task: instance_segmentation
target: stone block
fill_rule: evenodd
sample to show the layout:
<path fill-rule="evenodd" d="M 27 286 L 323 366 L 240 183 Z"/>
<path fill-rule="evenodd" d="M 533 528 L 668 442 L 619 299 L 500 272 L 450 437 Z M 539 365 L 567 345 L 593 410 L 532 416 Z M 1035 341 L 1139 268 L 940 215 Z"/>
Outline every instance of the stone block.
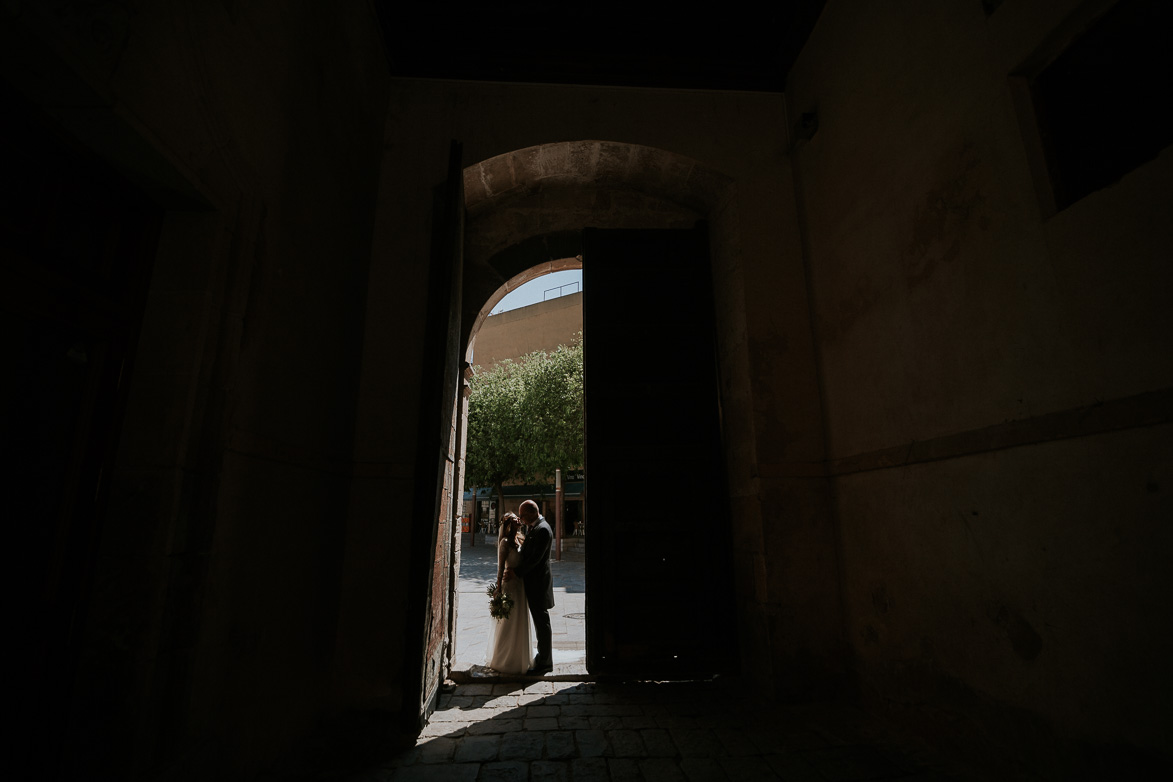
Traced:
<path fill-rule="evenodd" d="M 485 762 L 497 759 L 501 741 L 500 735 L 485 735 L 483 736 L 468 736 L 458 739 L 454 754 L 454 759 L 457 763 L 466 762 Z"/>
<path fill-rule="evenodd" d="M 546 757 L 553 759 L 566 759 L 573 758 L 576 753 L 576 748 L 573 730 L 551 730 L 546 733 Z"/>
<path fill-rule="evenodd" d="M 528 759 L 526 760 L 538 759 L 542 758 L 545 736 L 543 732 L 534 732 L 522 730 L 517 732 L 505 734 L 502 738 L 500 748 L 499 757 L 503 760 Z"/>
<path fill-rule="evenodd" d="M 571 765 L 574 782 L 611 782 L 606 759 L 599 757 L 583 757 L 572 760 Z"/>
<path fill-rule="evenodd" d="M 545 761 L 535 761 L 530 764 L 530 782 L 571 782 L 571 763 L 564 761 L 557 761 L 547 760 Z"/>
<path fill-rule="evenodd" d="M 524 762 L 512 761 L 491 763 L 482 765 L 478 778 L 478 782 L 527 782 L 529 774 L 529 764 Z"/>
<path fill-rule="evenodd" d="M 610 730 L 608 735 L 613 755 L 617 757 L 644 757 L 648 754 L 641 738 L 640 732 L 635 730 Z"/>
<path fill-rule="evenodd" d="M 589 729 L 591 730 L 575 730 L 575 740 L 577 744 L 580 756 L 584 758 L 600 757 L 607 752 L 606 734 L 601 730 Z"/>

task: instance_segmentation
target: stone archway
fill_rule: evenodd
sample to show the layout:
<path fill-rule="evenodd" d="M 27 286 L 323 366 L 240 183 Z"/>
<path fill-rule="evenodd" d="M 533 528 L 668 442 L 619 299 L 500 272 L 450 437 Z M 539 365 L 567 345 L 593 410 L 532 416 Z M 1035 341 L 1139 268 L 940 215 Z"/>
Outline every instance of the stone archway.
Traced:
<path fill-rule="evenodd" d="M 496 303 L 512 289 L 547 272 L 581 266 L 583 228 L 650 229 L 692 228 L 700 219 L 708 222 L 714 299 L 717 312 L 717 335 L 725 441 L 725 460 L 735 527 L 757 523 L 755 516 L 737 510 L 752 505 L 741 500 L 755 496 L 753 436 L 747 334 L 742 303 L 740 228 L 737 217 L 736 188 L 732 178 L 695 160 L 662 149 L 609 141 L 580 141 L 549 144 L 517 150 L 473 164 L 464 170 L 466 216 L 462 292 L 461 338 L 467 358 L 476 333 Z"/>
<path fill-rule="evenodd" d="M 581 254 L 581 230 L 586 227 L 615 228 L 686 228 L 701 220 L 709 220 L 713 242 L 714 279 L 734 283 L 728 271 L 737 267 L 733 183 L 729 177 L 687 157 L 656 148 L 610 141 L 580 141 L 546 144 L 513 151 L 464 168 L 466 210 L 462 335 L 465 347 L 496 301 L 515 287 L 544 273 L 574 266 L 559 266 Z M 723 294 L 734 292 L 719 284 L 715 292 L 720 310 Z"/>

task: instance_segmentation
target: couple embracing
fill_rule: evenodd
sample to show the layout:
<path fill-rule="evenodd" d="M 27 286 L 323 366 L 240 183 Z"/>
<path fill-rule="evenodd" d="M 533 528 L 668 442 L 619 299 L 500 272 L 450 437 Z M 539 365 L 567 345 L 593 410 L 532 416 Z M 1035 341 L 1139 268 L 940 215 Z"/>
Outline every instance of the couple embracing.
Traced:
<path fill-rule="evenodd" d="M 513 608 L 506 619 L 493 619 L 486 662 L 489 667 L 502 673 L 536 675 L 548 674 L 553 670 L 551 622 L 548 611 L 554 606 L 552 578 L 549 562 L 553 532 L 533 500 L 525 500 L 519 509 L 520 517 L 511 513 L 505 513 L 499 532 L 498 549 L 497 590 L 504 590 L 513 600 Z M 532 648 L 530 628 L 531 618 L 537 637 L 538 655 L 531 660 Z"/>

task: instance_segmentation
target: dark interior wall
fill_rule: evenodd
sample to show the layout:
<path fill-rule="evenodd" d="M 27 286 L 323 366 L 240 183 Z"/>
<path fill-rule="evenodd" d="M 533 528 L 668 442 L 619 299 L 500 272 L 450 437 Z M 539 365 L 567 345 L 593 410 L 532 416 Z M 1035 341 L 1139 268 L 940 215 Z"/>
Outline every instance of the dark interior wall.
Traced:
<path fill-rule="evenodd" d="M 1071 16 L 1093 17 L 1086 2 L 1008 2 L 988 16 L 979 2 L 945 4 L 930 1 L 887 4 L 829 3 L 791 77 L 788 99 L 793 115 L 816 110 L 819 130 L 794 150 L 809 239 L 815 329 L 823 375 L 830 469 L 835 482 L 848 636 L 864 690 L 889 704 L 922 706 L 1022 745 L 1028 754 L 1061 747 L 1062 754 L 1037 759 L 1046 766 L 1097 774 L 1102 759 L 1168 751 L 1171 634 L 1166 612 L 1173 582 L 1164 560 L 1170 545 L 1170 389 L 1173 384 L 1171 149 L 1053 216 L 1041 211 L 1009 79 L 1046 44 L 1070 34 Z M 1091 101 L 1086 121 L 1101 121 Z"/>
<path fill-rule="evenodd" d="M 178 768 L 203 779 L 223 768 L 243 774 L 264 766 L 313 728 L 329 702 L 367 271 L 386 93 L 386 67 L 374 20 L 366 3 L 287 5 L 176 3 L 22 6 L 5 9 L 5 78 L 71 135 L 103 157 L 170 211 L 165 216 L 133 372 L 85 630 L 77 656 L 77 685 L 62 770 L 70 779 L 86 770 L 123 779 Z"/>

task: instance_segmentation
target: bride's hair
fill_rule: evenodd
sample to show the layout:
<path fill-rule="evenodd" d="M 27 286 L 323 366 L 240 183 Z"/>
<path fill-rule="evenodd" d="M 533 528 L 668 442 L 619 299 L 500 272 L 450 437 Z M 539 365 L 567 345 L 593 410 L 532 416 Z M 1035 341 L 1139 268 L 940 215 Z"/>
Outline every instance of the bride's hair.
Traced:
<path fill-rule="evenodd" d="M 505 539 L 507 534 L 511 537 L 516 531 L 519 521 L 519 517 L 515 514 L 511 512 L 507 512 L 503 515 L 502 522 L 499 526 L 498 535 L 499 540 Z"/>

